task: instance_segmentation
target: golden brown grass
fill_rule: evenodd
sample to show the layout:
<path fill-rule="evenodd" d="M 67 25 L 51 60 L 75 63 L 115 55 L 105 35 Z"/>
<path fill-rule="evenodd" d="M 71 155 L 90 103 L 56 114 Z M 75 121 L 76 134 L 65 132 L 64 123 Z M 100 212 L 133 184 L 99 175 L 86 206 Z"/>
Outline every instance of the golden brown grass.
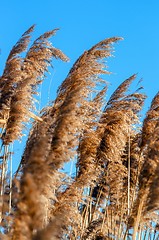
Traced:
<path fill-rule="evenodd" d="M 1 194 L 0 198 L 1 218 L 1 239 L 15 240 L 88 239 L 96 240 L 103 239 L 158 239 L 158 220 L 159 200 L 158 194 L 159 170 L 159 93 L 155 96 L 143 122 L 143 126 L 139 129 L 140 115 L 145 98 L 140 88 L 134 92 L 130 92 L 132 82 L 136 80 L 137 76 L 133 75 L 124 81 L 116 90 L 106 103 L 105 99 L 108 83 L 101 77 L 105 74 L 110 74 L 107 70 L 106 59 L 112 56 L 113 44 L 122 39 L 117 37 L 105 39 L 83 53 L 75 63 L 66 78 L 58 89 L 56 99 L 37 116 L 35 106 L 35 96 L 39 84 L 43 81 L 45 74 L 51 64 L 53 58 L 65 61 L 69 59 L 58 49 L 53 47 L 49 39 L 56 33 L 57 29 L 45 33 L 37 39 L 28 47 L 34 26 L 31 26 L 22 36 L 10 52 L 4 71 L 0 79 L 1 96 L 0 101 L 1 147 Z M 23 130 L 30 119 L 34 119 L 23 155 L 16 173 L 12 176 L 12 165 L 13 145 L 16 140 L 22 138 Z M 73 166 L 75 176 L 61 170 L 65 163 L 76 161 Z"/>

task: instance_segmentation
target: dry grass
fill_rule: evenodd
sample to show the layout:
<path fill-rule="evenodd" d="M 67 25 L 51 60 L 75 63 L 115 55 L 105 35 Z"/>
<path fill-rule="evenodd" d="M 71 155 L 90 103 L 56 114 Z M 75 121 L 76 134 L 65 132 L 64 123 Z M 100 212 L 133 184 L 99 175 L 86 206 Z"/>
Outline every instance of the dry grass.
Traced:
<path fill-rule="evenodd" d="M 106 103 L 105 97 L 108 86 L 107 82 L 102 78 L 102 74 L 110 74 L 107 70 L 106 59 L 112 56 L 113 44 L 122 39 L 117 37 L 106 39 L 98 43 L 89 50 L 84 52 L 75 63 L 66 78 L 58 89 L 55 101 L 48 107 L 42 110 L 40 115 L 36 115 L 35 102 L 35 95 L 37 91 L 37 86 L 43 81 L 45 74 L 51 64 L 53 58 L 67 61 L 68 59 L 60 50 L 53 47 L 49 39 L 56 33 L 57 29 L 45 33 L 37 39 L 28 47 L 34 26 L 25 32 L 10 52 L 3 74 L 0 78 L 0 87 L 1 91 L 0 102 L 1 150 L 1 196 L 0 200 L 1 216 L 1 239 L 25 240 L 86 239 L 96 240 L 103 239 L 150 239 L 157 240 L 159 236 L 158 212 L 159 208 L 159 197 L 158 193 L 159 175 L 159 93 L 154 97 L 151 106 L 143 122 L 143 126 L 139 129 L 140 113 L 146 96 L 141 92 L 141 88 L 131 93 L 131 83 L 136 80 L 137 76 L 133 75 L 122 83 L 112 95 Z M 12 165 L 13 145 L 16 139 L 21 139 L 23 130 L 30 119 L 34 119 L 23 155 L 16 173 L 12 176 Z M 64 164 L 73 160 L 77 162 L 72 166 L 76 174 L 63 173 L 61 169 Z"/>

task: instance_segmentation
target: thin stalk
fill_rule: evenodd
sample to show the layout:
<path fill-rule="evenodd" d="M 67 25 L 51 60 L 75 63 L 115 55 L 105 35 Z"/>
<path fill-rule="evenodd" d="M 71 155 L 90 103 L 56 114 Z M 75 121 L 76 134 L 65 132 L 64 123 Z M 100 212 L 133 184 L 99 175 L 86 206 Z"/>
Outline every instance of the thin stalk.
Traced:
<path fill-rule="evenodd" d="M 138 235 L 138 239 L 141 240 L 142 238 L 142 227 L 140 226 Z"/>
<path fill-rule="evenodd" d="M 148 231 L 148 229 L 146 229 L 145 232 L 143 239 L 144 240 L 146 240 L 146 236 Z"/>
<path fill-rule="evenodd" d="M 10 182 L 9 187 L 10 185 L 9 199 L 9 215 L 11 213 L 11 209 L 12 197 L 12 171 L 13 173 L 12 168 L 12 158 L 13 144 L 11 146 L 10 161 Z"/>
<path fill-rule="evenodd" d="M 131 165 L 130 160 L 130 156 L 131 152 L 130 145 L 130 132 L 129 130 L 128 139 L 128 217 L 130 213 L 130 175 L 131 171 L 130 173 L 131 170 L 130 163 Z"/>
<path fill-rule="evenodd" d="M 117 239 L 121 238 L 120 237 L 120 233 L 121 227 L 121 216 L 119 216 L 119 221 L 120 225 L 119 225 Z M 126 233 L 125 231 L 124 240 L 125 240 L 126 234 Z"/>
<path fill-rule="evenodd" d="M 84 229 L 88 227 L 89 221 L 89 213 L 90 203 L 90 199 L 89 202 L 87 205 L 85 211 L 84 209 L 83 218 L 82 229 L 81 238 L 82 238 L 84 233 Z M 91 188 L 91 190 L 89 189 L 88 197 L 89 195 L 90 197 L 92 190 Z"/>
<path fill-rule="evenodd" d="M 3 196 L 4 192 L 4 186 L 5 174 L 7 170 L 7 165 L 8 151 L 8 145 L 6 145 L 5 144 L 4 149 L 3 164 L 2 165 L 1 180 L 1 198 Z"/>
<path fill-rule="evenodd" d="M 3 200 L 4 191 L 5 179 L 7 170 L 7 166 L 8 150 L 8 145 L 5 145 L 4 148 L 3 161 L 2 165 L 1 178 L 1 188 L 0 192 L 1 198 L 1 207 L 0 218 L 0 222 L 1 224 L 3 214 L 3 210 L 4 198 Z"/>
<path fill-rule="evenodd" d="M 144 202 L 144 198 L 145 196 L 141 199 L 140 205 L 139 203 L 138 211 L 135 223 L 134 227 L 133 236 L 132 240 L 136 240 L 136 234 L 138 230 L 138 228 L 140 221 L 142 210 Z"/>
<path fill-rule="evenodd" d="M 119 227 L 120 231 L 118 233 L 118 238 L 121 239 L 121 238 L 125 240 L 126 238 L 127 240 L 128 227 L 124 232 L 123 229 L 123 224 L 122 224 L 124 221 L 123 217 L 124 215 L 123 213 L 120 218 L 120 226 Z M 123 210 L 124 205 L 125 205 L 127 200 L 125 198 L 125 202 L 124 203 L 122 199 L 121 202 L 121 210 Z M 122 236 L 123 234 L 123 238 Z"/>

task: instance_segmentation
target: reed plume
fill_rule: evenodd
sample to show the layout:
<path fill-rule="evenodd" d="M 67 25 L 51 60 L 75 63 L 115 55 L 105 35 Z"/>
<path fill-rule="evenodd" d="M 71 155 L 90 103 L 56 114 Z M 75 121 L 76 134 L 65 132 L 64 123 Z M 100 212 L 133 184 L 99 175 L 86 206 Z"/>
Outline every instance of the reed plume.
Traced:
<path fill-rule="evenodd" d="M 34 110 L 34 102 L 33 95 L 35 94 L 37 86 L 43 79 L 44 74 L 47 70 L 51 63 L 51 59 L 54 57 L 66 61 L 68 60 L 66 56 L 59 50 L 53 47 L 52 46 L 48 39 L 56 33 L 56 30 L 52 30 L 54 31 L 47 32 L 34 41 L 33 45 L 31 47 L 28 51 L 25 58 L 23 59 L 23 63 L 21 69 L 21 81 L 18 82 L 17 87 L 14 91 L 14 94 L 11 100 L 10 105 L 10 109 L 9 116 L 3 138 L 4 144 L 6 145 L 18 138 L 21 134 L 23 127 L 24 123 L 27 122 L 32 117 L 37 120 L 39 119 L 33 116 L 35 115 L 30 112 Z"/>
<path fill-rule="evenodd" d="M 21 53 L 25 52 L 27 49 L 28 45 L 30 41 L 30 35 L 31 33 L 34 29 L 34 25 L 28 29 L 22 36 L 20 39 L 11 50 L 6 62 L 5 68 L 3 74 L 0 79 L 1 98 L 0 99 L 1 119 L 5 119 L 5 124 L 8 119 L 8 114 L 9 114 L 11 98 L 12 98 L 17 88 L 17 84 L 22 80 L 22 71 L 21 71 L 23 63 L 23 59 L 21 55 Z"/>
<path fill-rule="evenodd" d="M 101 171 L 96 181 L 96 185 L 93 189 L 91 195 L 93 199 L 93 205 L 95 205 L 93 212 L 94 217 L 97 216 L 102 219 L 102 222 L 100 230 L 101 234 L 105 234 L 108 236 L 112 234 L 112 230 L 108 222 L 112 223 L 114 227 L 114 234 L 117 234 L 116 237 L 121 238 L 120 234 L 116 229 L 126 222 L 125 216 L 127 215 L 130 208 L 130 170 L 127 164 L 125 164 L 125 157 L 123 158 L 127 144 L 127 143 L 134 132 L 133 125 L 138 122 L 138 114 L 144 101 L 145 96 L 136 92 L 132 94 L 125 94 L 132 81 L 135 79 L 136 75 L 133 75 L 122 83 L 112 95 L 105 108 L 101 117 L 100 122 L 99 120 L 102 130 L 102 134 L 100 143 L 97 149 L 96 161 L 101 170 Z M 100 214 L 95 212 L 102 207 L 105 213 Z M 119 225 L 116 225 L 117 220 L 119 223 L 119 219 L 121 221 Z M 107 213 L 107 207 L 109 208 L 110 214 Z M 107 233 L 104 233 L 104 229 L 106 229 Z M 92 223 L 94 220 L 92 218 Z M 128 156 L 128 153 L 125 154 Z"/>
<path fill-rule="evenodd" d="M 129 221 L 130 225 L 134 226 L 134 234 L 133 238 L 135 239 L 138 229 L 140 221 L 142 222 L 142 220 L 147 213 L 148 213 L 148 209 L 155 209 L 154 205 L 155 207 L 156 197 L 153 201 L 152 192 L 155 197 L 156 195 L 154 192 L 154 185 L 157 187 L 157 183 L 156 179 L 157 179 L 156 173 L 157 175 L 158 163 L 158 128 L 158 118 L 159 114 L 158 107 L 159 94 L 157 92 L 157 94 L 152 101 L 151 106 L 143 123 L 142 131 L 141 146 L 141 150 L 140 155 L 143 155 L 144 157 L 143 163 L 139 174 L 139 189 L 136 201 L 135 201 L 131 217 Z M 152 201 L 152 205 L 149 203 Z M 156 189 L 157 192 L 157 188 Z"/>
<path fill-rule="evenodd" d="M 112 55 L 114 43 L 122 39 L 118 37 L 108 38 L 98 43 L 81 55 L 74 64 L 67 76 L 57 90 L 57 97 L 37 115 L 35 100 L 39 85 L 43 81 L 53 59 L 60 59 L 68 62 L 68 57 L 60 50 L 52 46 L 49 38 L 53 36 L 58 29 L 46 32 L 35 40 L 29 48 L 31 36 L 35 26 L 31 26 L 22 36 L 12 49 L 7 59 L 4 71 L 0 79 L 0 111 L 1 145 L 0 168 L 1 178 L 0 201 L 1 239 L 14 240 L 89 239 L 93 240 L 106 239 L 150 239 L 157 240 L 159 235 L 158 224 L 158 216 L 155 212 L 159 210 L 158 198 L 159 150 L 159 110 L 159 93 L 155 96 L 143 122 L 144 126 L 140 127 L 140 113 L 146 97 L 141 91 L 142 87 L 133 92 L 130 91 L 131 85 L 136 79 L 136 74 L 132 75 L 118 86 L 106 103 L 106 94 L 108 87 L 108 83 L 102 75 L 107 75 L 108 81 L 110 73 L 107 69 L 107 61 Z M 12 154 L 14 158 L 13 143 L 18 139 L 22 139 L 23 131 L 29 121 L 33 123 L 18 168 L 13 177 L 12 170 Z M 67 165 L 70 164 L 72 169 L 67 173 Z"/>
<path fill-rule="evenodd" d="M 85 116 L 86 112 L 82 110 L 84 108 L 89 110 L 89 101 L 88 97 L 93 88 L 95 88 L 96 84 L 102 80 L 98 76 L 99 74 L 108 73 L 103 69 L 104 65 L 98 62 L 100 58 L 104 58 L 110 56 L 110 47 L 112 43 L 120 39 L 118 38 L 113 38 L 102 41 L 83 54 L 76 62 L 70 72 L 68 76 L 59 89 L 59 93 L 67 90 L 67 94 L 65 100 L 62 105 L 60 109 L 60 113 L 57 118 L 57 122 L 53 133 L 53 137 L 51 150 L 51 154 L 50 159 L 52 156 L 53 167 L 58 168 L 60 167 L 62 161 L 68 161 L 72 156 L 71 152 L 75 147 L 78 143 L 77 141 L 82 133 L 85 129 L 88 124 L 92 119 L 88 117 L 89 115 Z M 84 182 L 81 177 L 77 179 L 67 190 L 58 197 L 58 202 L 55 206 L 55 210 L 53 211 L 53 215 L 55 220 L 51 223 L 53 225 L 57 218 L 62 219 L 61 223 L 63 227 L 63 221 L 69 221 L 73 216 L 73 211 L 70 212 L 70 217 L 64 215 L 64 209 L 71 210 L 70 206 L 70 200 L 75 201 L 81 197 L 81 193 L 80 186 L 82 186 Z M 95 98 L 94 102 L 100 102 L 100 96 L 106 91 L 104 90 Z M 74 219 L 77 219 L 76 216 L 74 215 Z M 63 130 L 67 127 L 67 131 Z M 69 128 L 69 134 L 67 133 Z M 59 146 L 59 140 L 61 144 Z M 73 208 L 73 203 L 71 205 Z M 48 227 L 50 228 L 50 224 Z"/>
<path fill-rule="evenodd" d="M 51 63 L 51 59 L 54 57 L 63 60 L 67 61 L 68 59 L 61 51 L 53 47 L 48 40 L 48 38 L 55 34 L 56 30 L 52 30 L 54 31 L 47 32 L 34 41 L 33 45 L 31 47 L 28 51 L 26 55 L 21 62 L 21 68 L 20 70 L 21 78 L 18 83 L 16 83 L 16 88 L 10 99 L 10 106 L 8 119 L 6 123 L 5 129 L 2 136 L 3 145 L 6 146 L 13 142 L 16 139 L 21 137 L 23 127 L 25 122 L 29 121 L 30 118 L 34 118 L 37 122 L 38 121 L 42 122 L 43 120 L 30 111 L 34 111 L 34 103 L 33 96 L 38 85 L 43 79 L 43 75 L 47 70 Z M 12 50 L 8 59 L 10 60 L 12 55 L 16 57 L 15 52 L 17 48 L 17 54 L 25 49 L 29 39 L 28 34 L 33 30 L 33 26 L 24 34 L 20 40 Z M 29 169 L 27 174 L 24 173 L 24 178 L 22 178 L 22 184 L 21 188 L 26 185 L 30 186 L 30 191 L 32 191 L 33 186 L 36 186 L 34 182 L 35 178 L 33 173 L 32 176 L 34 180 L 28 180 Z M 35 153 L 35 150 L 39 144 L 44 142 L 44 132 L 41 132 L 43 137 L 36 142 L 36 148 L 31 151 Z M 5 170 L 2 169 L 2 184 L 4 185 L 4 174 Z M 22 227 L 26 219 L 23 216 L 23 222 L 21 219 L 19 222 Z M 25 191 L 23 193 L 24 197 L 21 196 L 21 198 L 26 198 Z M 35 168 L 36 164 L 34 163 L 38 160 L 33 160 L 34 166 Z M 22 235 L 24 236 L 29 237 L 26 233 Z M 9 73 L 12 77 L 12 72 Z M 46 150 L 46 143 L 44 148 Z M 23 213 L 22 215 L 28 215 Z M 16 233 L 18 237 L 18 235 L 16 229 Z M 30 158 L 34 159 L 33 156 Z M 21 43 L 21 48 L 19 47 Z"/>

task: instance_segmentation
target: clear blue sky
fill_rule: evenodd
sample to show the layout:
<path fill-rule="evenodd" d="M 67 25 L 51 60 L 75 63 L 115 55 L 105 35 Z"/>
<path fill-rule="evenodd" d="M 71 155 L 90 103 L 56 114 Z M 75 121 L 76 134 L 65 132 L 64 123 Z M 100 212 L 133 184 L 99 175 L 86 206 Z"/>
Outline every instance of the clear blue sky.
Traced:
<path fill-rule="evenodd" d="M 0 58 L 0 76 L 1 74 L 9 51 L 24 31 L 35 23 L 37 26 L 32 38 L 34 38 L 48 30 L 56 28 L 60 28 L 60 30 L 52 40 L 54 45 L 62 50 L 70 59 L 69 63 L 53 62 L 54 68 L 50 77 L 52 79 L 50 99 L 54 98 L 57 87 L 66 76 L 70 68 L 74 62 L 84 50 L 89 49 L 91 46 L 105 38 L 115 36 L 122 36 L 124 40 L 115 45 L 115 49 L 114 58 L 110 61 L 108 61 L 109 69 L 113 74 L 107 81 L 111 81 L 112 89 L 116 88 L 121 82 L 134 73 L 138 73 L 138 79 L 143 78 L 143 85 L 148 96 L 146 103 L 145 110 L 147 110 L 153 97 L 159 89 L 159 1 L 155 0 L 151 1 L 147 0 L 136 0 L 132 1 L 126 0 L 78 0 L 80 1 L 72 0 L 29 0 L 25 1 L 15 0 L 1 0 L 1 9 L 0 20 L 1 24 L 0 35 L 0 47 L 1 51 Z M 48 96 L 48 86 L 43 90 L 44 96 Z"/>
<path fill-rule="evenodd" d="M 45 31 L 58 27 L 61 29 L 52 40 L 55 46 L 64 51 L 70 59 L 70 63 L 55 63 L 55 67 L 53 71 L 53 84 L 55 89 L 60 82 L 64 79 L 73 63 L 83 51 L 89 48 L 94 44 L 107 37 L 116 36 L 124 37 L 124 41 L 122 41 L 115 46 L 115 58 L 108 63 L 110 71 L 113 71 L 114 73 L 111 79 L 112 83 L 115 87 L 123 80 L 133 73 L 138 73 L 139 77 L 144 79 L 143 84 L 146 92 L 150 99 L 159 89 L 159 12 L 159 1 L 139 0 L 130 1 L 126 0 L 81 0 L 77 1 L 69 0 L 55 0 L 29 0 L 25 1 L 15 0 L 1 0 L 1 9 L 0 20 L 1 24 L 0 35 L 0 47 L 1 51 L 0 60 L 0 75 L 4 66 L 5 60 L 11 48 L 25 30 L 35 23 L 37 25 L 35 33 L 33 35 L 34 38 Z"/>

